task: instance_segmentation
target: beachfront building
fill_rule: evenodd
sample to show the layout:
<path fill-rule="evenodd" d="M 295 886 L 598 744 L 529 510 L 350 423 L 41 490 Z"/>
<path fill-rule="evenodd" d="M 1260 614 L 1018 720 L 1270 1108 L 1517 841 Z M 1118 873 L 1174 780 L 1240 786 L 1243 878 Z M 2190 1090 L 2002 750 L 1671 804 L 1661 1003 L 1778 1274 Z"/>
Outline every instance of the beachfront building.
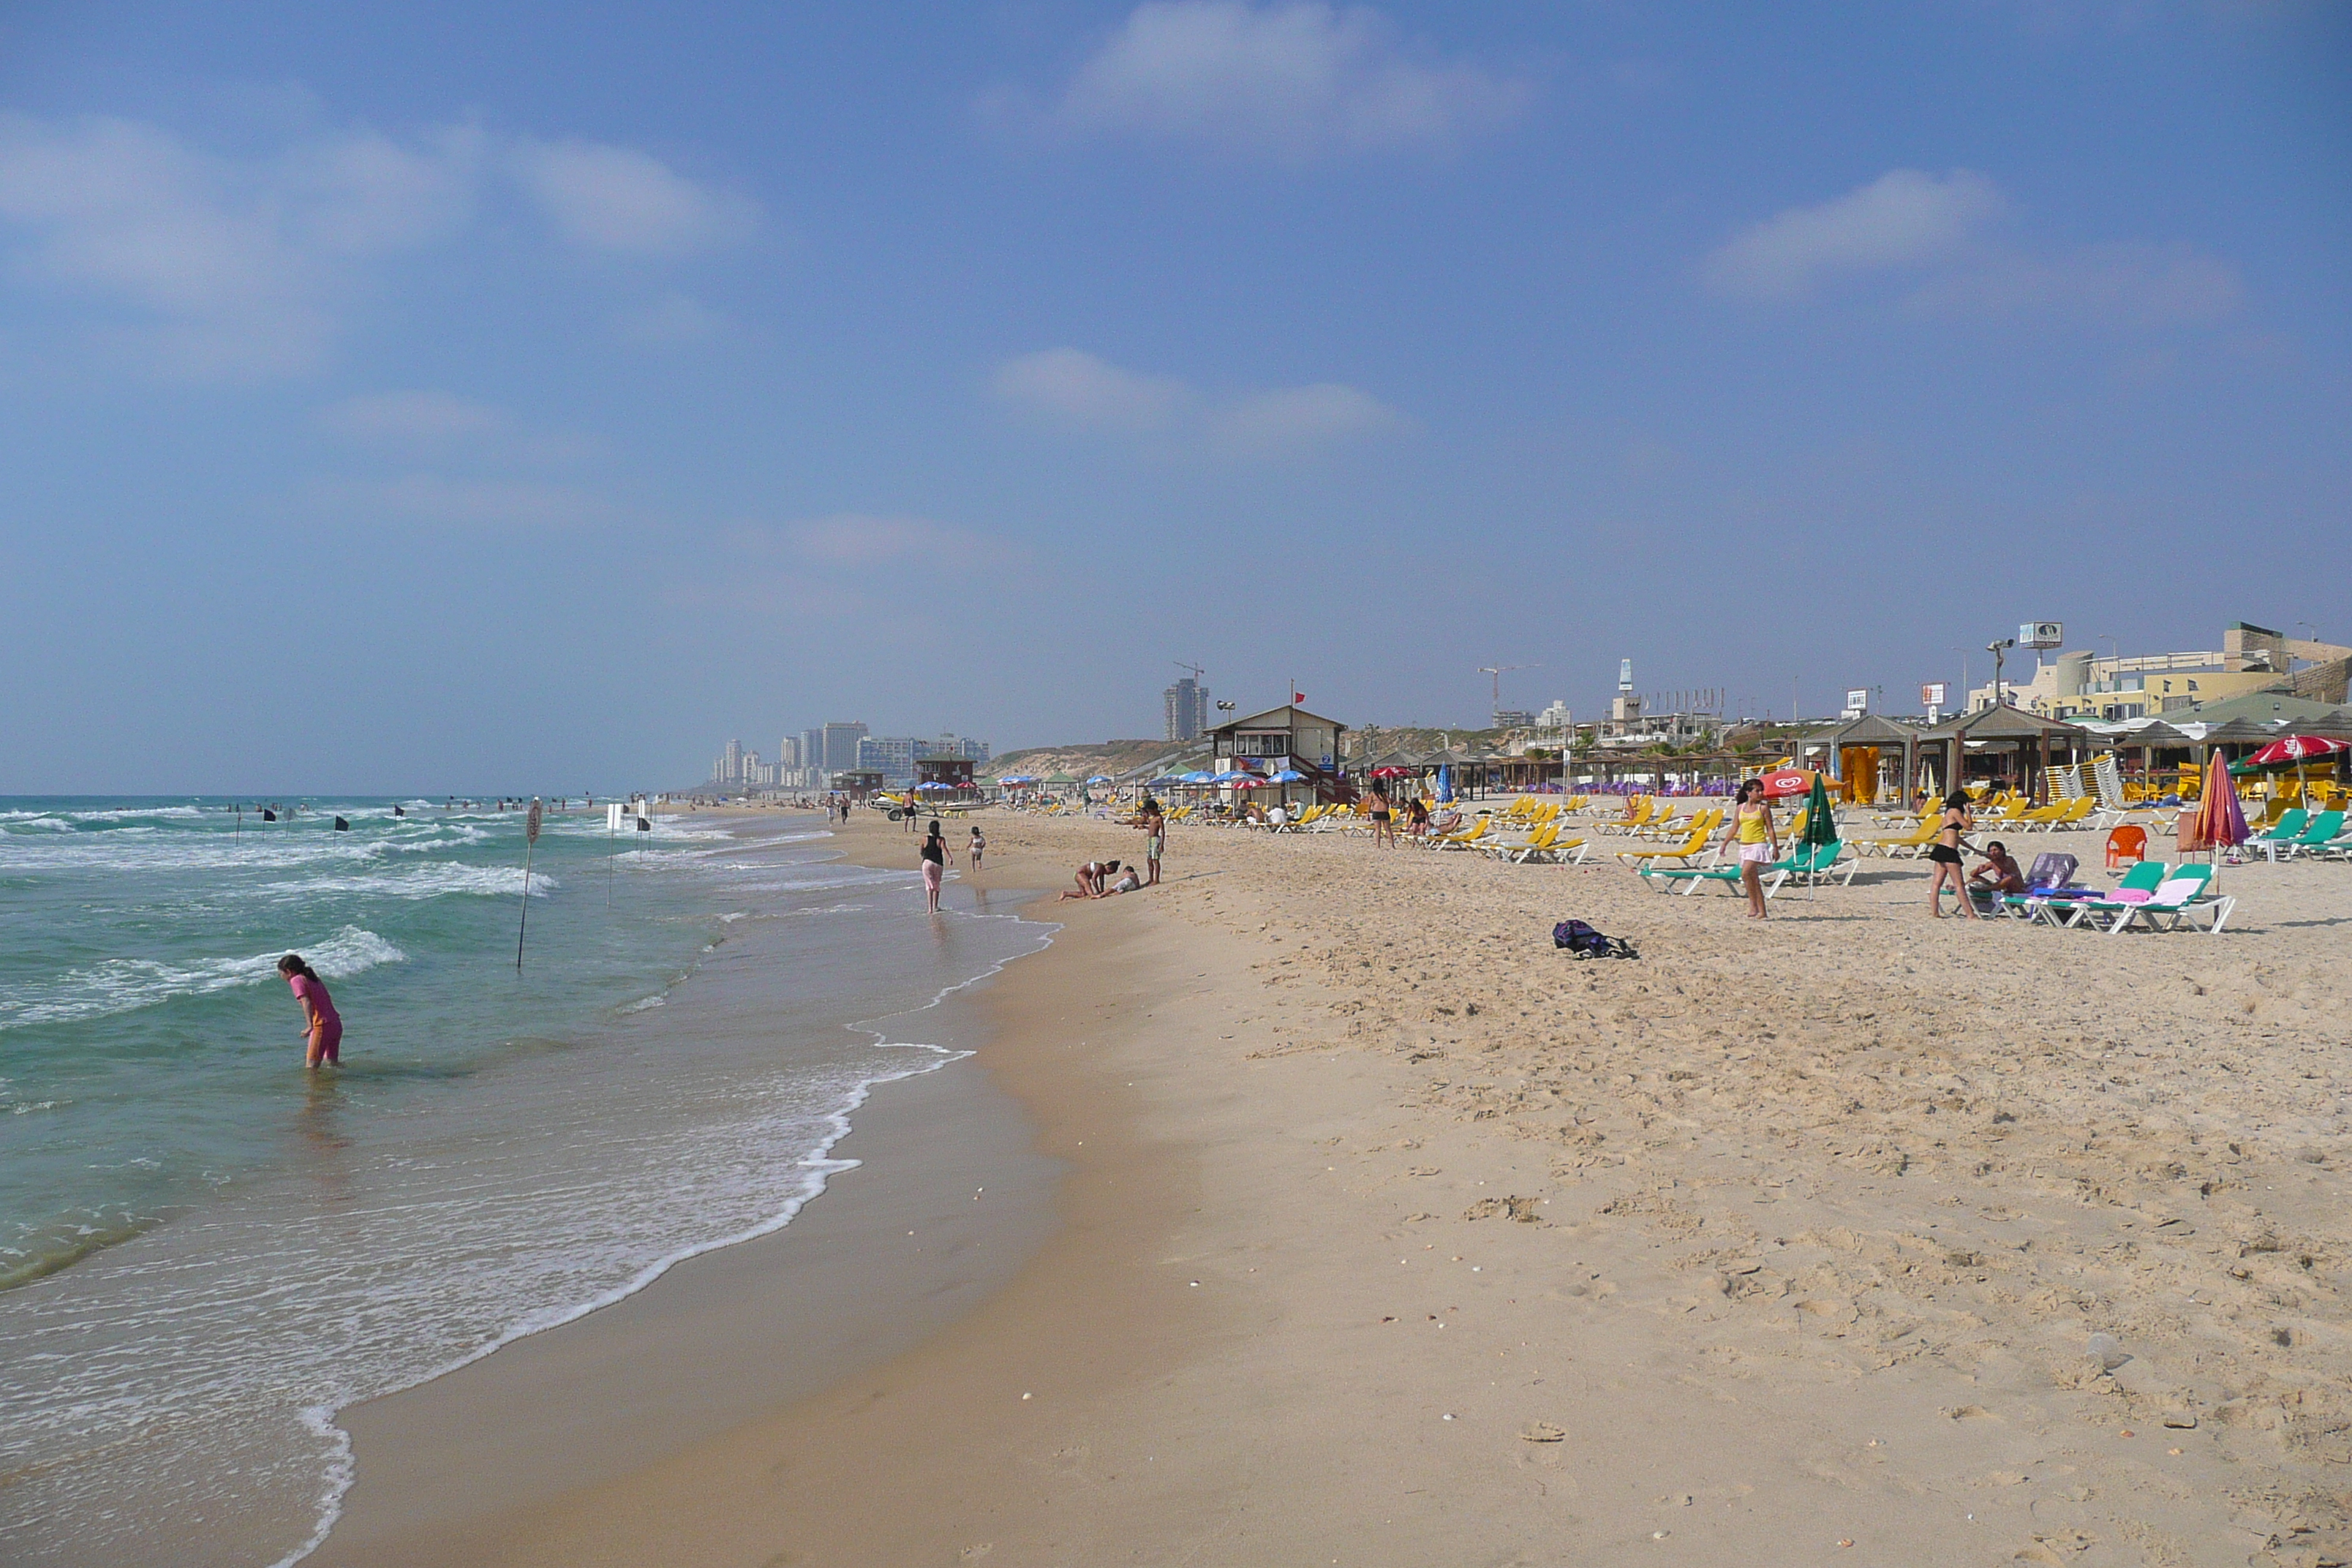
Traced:
<path fill-rule="evenodd" d="M 1346 784 L 1339 764 L 1345 724 L 1290 705 L 1237 719 L 1210 730 L 1213 772 L 1244 771 L 1271 775 L 1289 770 L 1302 775 L 1297 783 L 1283 786 L 1281 798 L 1286 802 L 1296 794 L 1323 803 L 1352 798 L 1353 789 Z"/>
<path fill-rule="evenodd" d="M 2290 638 L 2273 629 L 2238 621 L 2225 628 L 2221 648 L 2101 658 L 2092 650 L 2068 650 L 2036 665 L 2030 678 L 2001 682 L 2001 700 L 2027 711 L 2053 719 L 2117 721 L 2161 715 L 2269 689 L 2334 704 L 2345 701 L 2347 673 L 2352 670 L 2352 647 L 2312 639 Z M 1995 703 L 1995 687 L 1989 682 L 1969 692 L 1969 711 L 1989 710 Z"/>
<path fill-rule="evenodd" d="M 967 798 L 979 793 L 979 784 L 974 776 L 979 771 L 981 759 L 974 757 L 917 757 L 915 761 L 915 787 L 920 789 L 930 784 L 954 792 L 958 797 Z"/>

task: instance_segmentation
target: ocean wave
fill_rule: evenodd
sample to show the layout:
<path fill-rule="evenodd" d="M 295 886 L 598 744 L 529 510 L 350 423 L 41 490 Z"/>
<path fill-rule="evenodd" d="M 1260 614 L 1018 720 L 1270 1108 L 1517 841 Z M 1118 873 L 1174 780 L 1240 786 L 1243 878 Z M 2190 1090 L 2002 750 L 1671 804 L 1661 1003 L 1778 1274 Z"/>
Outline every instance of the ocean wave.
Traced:
<path fill-rule="evenodd" d="M 214 959 L 177 964 L 142 959 L 115 959 L 25 985 L 0 987 L 0 1029 L 81 1020 L 134 1011 L 181 997 L 210 994 L 277 980 L 276 965 L 287 948 L 254 956 Z M 404 962 L 407 954 L 375 933 L 350 925 L 324 940 L 295 947 L 322 977 L 343 978 L 385 963 Z"/>
<path fill-rule="evenodd" d="M 345 834 L 249 831 L 239 837 L 213 833 L 171 837 L 119 829 L 105 833 L 40 837 L 0 835 L 0 872 L 98 870 L 112 873 L 290 868 L 322 861 L 363 861 L 380 858 L 383 845 Z"/>
<path fill-rule="evenodd" d="M 297 899 L 342 894 L 421 900 L 454 894 L 506 897 L 521 894 L 524 872 L 520 867 L 483 867 L 444 863 L 412 867 L 370 874 L 326 877 L 268 883 L 255 890 L 262 896 Z M 532 897 L 549 897 L 560 884 L 559 879 L 534 868 L 529 889 Z"/>

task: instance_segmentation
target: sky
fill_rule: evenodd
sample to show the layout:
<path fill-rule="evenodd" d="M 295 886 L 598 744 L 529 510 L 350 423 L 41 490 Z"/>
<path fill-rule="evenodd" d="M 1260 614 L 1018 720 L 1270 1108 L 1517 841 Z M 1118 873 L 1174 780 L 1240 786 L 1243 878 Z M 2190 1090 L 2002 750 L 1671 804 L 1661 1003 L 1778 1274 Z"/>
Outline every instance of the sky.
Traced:
<path fill-rule="evenodd" d="M 2352 9 L 2338 5 L 1960 0 L 1911 5 L 979 1 L 956 5 L 18 4 L 0 17 L 0 793 L 575 792 L 692 781 L 731 736 L 758 750 L 830 719 L 1017 745 L 1155 734 L 1180 661 L 1246 710 L 1296 691 L 1349 724 L 1483 724 L 1497 664 L 1507 706 L 1599 710 L 1628 657 L 1642 691 L 1720 687 L 1733 713 L 1831 713 L 1852 686 L 1914 712 L 1919 682 L 1987 678 L 1986 642 L 2042 618 L 2104 654 L 2215 647 L 2232 619 L 2352 643 L 2344 585 L 2352 455 Z"/>

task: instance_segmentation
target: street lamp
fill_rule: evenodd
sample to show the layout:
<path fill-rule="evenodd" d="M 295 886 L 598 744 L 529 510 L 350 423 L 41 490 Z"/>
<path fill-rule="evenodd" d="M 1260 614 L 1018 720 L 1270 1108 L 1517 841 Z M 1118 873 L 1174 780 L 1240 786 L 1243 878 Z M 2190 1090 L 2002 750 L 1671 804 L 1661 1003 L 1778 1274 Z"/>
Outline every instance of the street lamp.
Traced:
<path fill-rule="evenodd" d="M 2016 647 L 2016 638 L 2005 638 L 1988 643 L 1986 650 L 1993 654 L 1996 667 L 1994 688 L 1994 705 L 1996 709 L 2004 705 L 2002 673 L 2005 652 Z"/>

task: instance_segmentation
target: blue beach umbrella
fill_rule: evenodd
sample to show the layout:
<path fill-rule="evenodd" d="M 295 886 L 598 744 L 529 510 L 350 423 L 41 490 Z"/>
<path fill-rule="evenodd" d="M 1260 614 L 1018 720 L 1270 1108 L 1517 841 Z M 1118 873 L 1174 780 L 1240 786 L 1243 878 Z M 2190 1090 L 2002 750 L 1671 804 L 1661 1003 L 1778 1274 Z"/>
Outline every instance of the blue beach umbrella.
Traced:
<path fill-rule="evenodd" d="M 1293 769 L 1286 769 L 1268 775 L 1269 782 L 1280 784 L 1305 782 L 1306 775 Z"/>
<path fill-rule="evenodd" d="M 1434 795 L 1436 801 L 1441 804 L 1450 804 L 1454 798 L 1450 773 L 1450 765 L 1441 765 L 1436 774 Z"/>

